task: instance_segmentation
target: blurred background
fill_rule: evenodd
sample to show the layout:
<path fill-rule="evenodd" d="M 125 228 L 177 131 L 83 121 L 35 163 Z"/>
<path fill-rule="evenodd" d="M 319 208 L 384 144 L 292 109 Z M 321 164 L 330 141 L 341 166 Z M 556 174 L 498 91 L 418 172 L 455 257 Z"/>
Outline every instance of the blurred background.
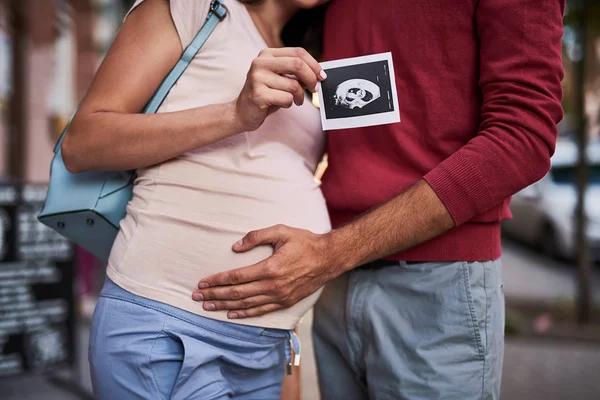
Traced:
<path fill-rule="evenodd" d="M 36 222 L 35 217 L 43 201 L 54 143 L 88 87 L 132 0 L 0 0 L 0 238 L 0 399 L 63 399 L 92 398 L 86 354 L 90 319 L 103 278 L 104 266 L 88 253 L 77 249 Z M 506 341 L 502 399 L 600 399 L 600 252 L 600 0 L 569 1 L 564 21 L 563 53 L 565 76 L 563 84 L 565 117 L 559 126 L 560 135 L 550 171 L 542 180 L 517 194 L 512 201 L 513 220 L 504 223 L 504 286 L 507 304 Z M 313 358 L 304 356 L 302 378 L 304 400 L 318 400 Z M 300 328 L 305 350 L 310 347 L 310 314 Z"/>

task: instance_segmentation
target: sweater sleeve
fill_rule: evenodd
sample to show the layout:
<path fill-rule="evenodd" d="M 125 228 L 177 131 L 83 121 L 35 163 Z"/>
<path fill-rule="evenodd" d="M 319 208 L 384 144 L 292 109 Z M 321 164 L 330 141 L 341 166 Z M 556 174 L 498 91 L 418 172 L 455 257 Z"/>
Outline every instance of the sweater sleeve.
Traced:
<path fill-rule="evenodd" d="M 468 143 L 429 172 L 424 178 L 437 194 L 448 210 L 457 225 L 464 223 L 492 208 L 530 184 L 542 178 L 550 169 L 550 158 L 554 152 L 557 134 L 557 123 L 562 119 L 563 113 L 561 105 L 562 93 L 561 81 L 563 77 L 562 60 L 562 22 L 565 0 L 480 0 L 476 14 L 476 31 L 480 45 L 480 71 L 479 84 L 482 97 L 479 132 Z"/>

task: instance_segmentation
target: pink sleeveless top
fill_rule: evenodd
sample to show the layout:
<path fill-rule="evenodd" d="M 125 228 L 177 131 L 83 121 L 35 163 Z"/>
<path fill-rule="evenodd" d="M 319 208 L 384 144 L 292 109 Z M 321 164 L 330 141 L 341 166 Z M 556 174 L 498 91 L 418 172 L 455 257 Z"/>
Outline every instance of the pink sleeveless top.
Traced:
<path fill-rule="evenodd" d="M 271 246 L 263 246 L 244 254 L 234 254 L 230 247 L 249 231 L 281 223 L 321 233 L 329 231 L 330 225 L 325 202 L 320 189 L 313 179 L 313 173 L 324 149 L 324 139 L 318 111 L 307 98 L 303 106 L 277 111 L 258 130 L 237 135 L 152 167 L 139 170 L 133 197 L 110 256 L 107 276 L 121 287 L 140 296 L 163 302 L 206 317 L 249 325 L 285 329 L 292 329 L 318 298 L 318 292 L 292 307 L 257 318 L 229 321 L 225 312 L 205 312 L 201 303 L 193 301 L 191 295 L 200 279 L 215 273 L 253 264 L 273 254 Z M 159 112 L 170 112 L 232 101 L 239 95 L 252 61 L 266 45 L 253 23 L 245 7 L 235 0 L 224 0 L 228 13 L 167 97 Z M 192 41 L 207 16 L 210 0 L 170 0 L 172 17 L 184 48 Z M 143 1 L 137 0 L 133 9 Z"/>

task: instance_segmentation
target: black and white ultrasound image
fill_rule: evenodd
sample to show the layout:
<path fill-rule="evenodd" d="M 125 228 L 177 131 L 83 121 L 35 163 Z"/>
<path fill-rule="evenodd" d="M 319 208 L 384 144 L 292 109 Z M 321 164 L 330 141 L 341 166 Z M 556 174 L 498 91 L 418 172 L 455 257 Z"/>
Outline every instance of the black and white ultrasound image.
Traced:
<path fill-rule="evenodd" d="M 327 119 L 334 119 L 354 117 L 383 113 L 394 111 L 394 105 L 388 60 L 360 64 L 324 69 L 328 76 L 326 80 L 321 83 L 325 114 Z"/>

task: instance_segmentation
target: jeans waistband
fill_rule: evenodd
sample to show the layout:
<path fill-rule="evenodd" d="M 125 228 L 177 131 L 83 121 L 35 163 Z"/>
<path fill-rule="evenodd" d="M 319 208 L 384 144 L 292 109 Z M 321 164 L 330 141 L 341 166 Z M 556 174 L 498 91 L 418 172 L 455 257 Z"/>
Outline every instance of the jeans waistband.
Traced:
<path fill-rule="evenodd" d="M 287 330 L 244 325 L 212 319 L 183 310 L 173 306 L 137 295 L 122 288 L 107 277 L 105 283 L 99 296 L 117 299 L 137 304 L 172 316 L 202 328 L 232 336 L 245 340 L 255 341 L 261 341 L 267 338 L 285 340 L 286 356 L 286 362 L 288 366 L 288 373 L 291 373 L 291 368 L 292 364 L 299 365 L 301 348 L 299 339 L 293 330 Z"/>
<path fill-rule="evenodd" d="M 375 269 L 387 267 L 401 264 L 403 263 L 407 265 L 418 264 L 423 263 L 419 261 L 410 261 L 394 260 L 390 260 L 380 259 L 382 260 L 378 260 L 367 263 L 360 266 L 359 268 L 364 269 Z"/>

